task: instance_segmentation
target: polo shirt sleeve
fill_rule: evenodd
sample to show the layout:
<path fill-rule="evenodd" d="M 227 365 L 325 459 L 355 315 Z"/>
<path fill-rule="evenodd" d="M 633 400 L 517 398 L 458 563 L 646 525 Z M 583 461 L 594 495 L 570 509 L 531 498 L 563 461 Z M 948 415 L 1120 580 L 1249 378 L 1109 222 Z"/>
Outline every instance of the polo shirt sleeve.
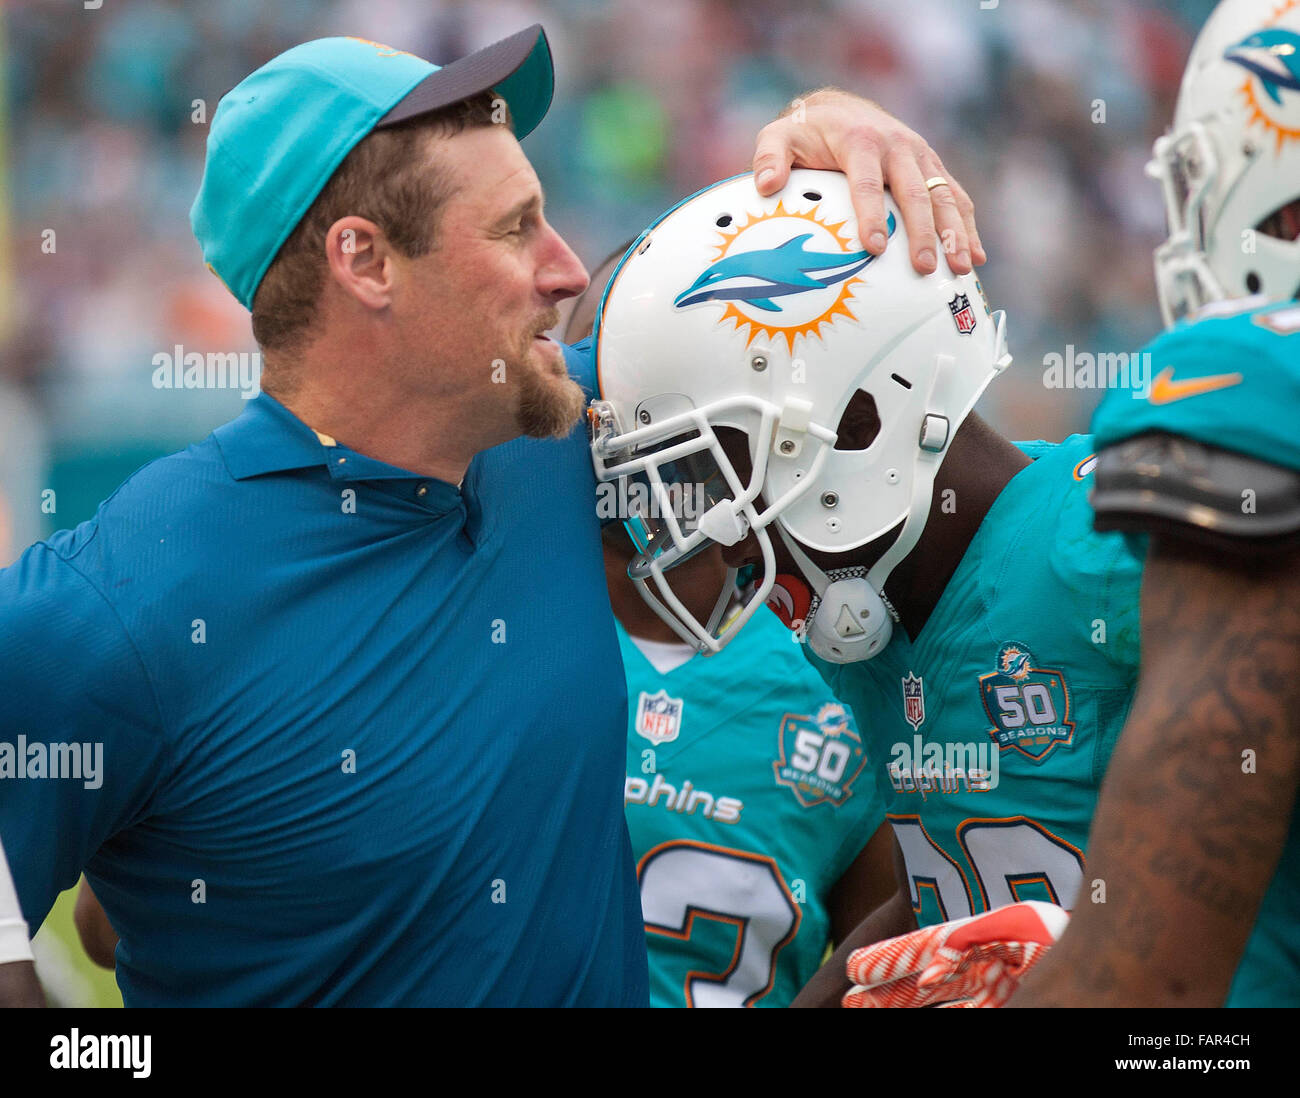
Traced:
<path fill-rule="evenodd" d="M 75 885 L 85 864 L 107 840 L 142 818 L 165 769 L 166 754 L 156 696 L 139 653 L 109 601 L 74 565 L 45 543 L 37 543 L 0 575 L 0 796 L 0 827 L 24 917 L 35 934 L 60 891 Z"/>

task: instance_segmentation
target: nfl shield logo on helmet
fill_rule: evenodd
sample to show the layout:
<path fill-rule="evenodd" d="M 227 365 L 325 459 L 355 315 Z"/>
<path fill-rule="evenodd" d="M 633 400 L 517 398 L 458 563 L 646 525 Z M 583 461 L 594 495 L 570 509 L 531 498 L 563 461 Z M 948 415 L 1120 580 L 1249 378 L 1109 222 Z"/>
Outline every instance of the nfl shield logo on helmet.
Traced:
<path fill-rule="evenodd" d="M 657 745 L 677 739 L 680 730 L 684 700 L 669 697 L 664 689 L 654 694 L 640 693 L 635 726 L 637 733 Z"/>
<path fill-rule="evenodd" d="M 976 315 L 966 294 L 957 294 L 949 303 L 949 307 L 954 319 L 959 334 L 971 334 L 976 326 Z"/>
<path fill-rule="evenodd" d="M 922 677 L 917 677 L 909 671 L 908 675 L 901 680 L 902 684 L 905 708 L 905 718 L 916 732 L 925 719 L 923 685 Z"/>

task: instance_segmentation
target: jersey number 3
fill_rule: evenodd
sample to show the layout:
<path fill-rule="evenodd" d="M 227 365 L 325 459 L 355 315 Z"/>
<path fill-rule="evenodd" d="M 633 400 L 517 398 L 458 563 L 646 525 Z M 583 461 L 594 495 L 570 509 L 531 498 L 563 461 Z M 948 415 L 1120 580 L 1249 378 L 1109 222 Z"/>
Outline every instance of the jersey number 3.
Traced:
<path fill-rule="evenodd" d="M 642 908 L 646 931 L 682 940 L 690 939 L 695 918 L 703 918 L 733 924 L 736 928 L 735 951 L 723 971 L 690 971 L 684 987 L 686 1005 L 697 1007 L 750 1006 L 773 987 L 778 953 L 796 934 L 802 914 L 786 886 L 773 858 L 693 841 L 671 841 L 653 848 L 643 857 L 639 869 Z"/>

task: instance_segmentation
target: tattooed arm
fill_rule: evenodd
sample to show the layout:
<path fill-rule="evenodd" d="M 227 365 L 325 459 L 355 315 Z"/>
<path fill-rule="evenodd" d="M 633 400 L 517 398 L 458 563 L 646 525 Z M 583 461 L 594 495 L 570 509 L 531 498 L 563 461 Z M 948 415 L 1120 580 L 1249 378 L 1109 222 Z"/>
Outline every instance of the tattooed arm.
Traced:
<path fill-rule="evenodd" d="M 1141 682 L 1125 729 L 1109 764 L 1089 842 L 1088 877 L 1105 883 L 1105 903 L 1091 903 L 1086 883 L 1066 932 L 1007 1005 L 1183 1006 L 1222 1005 L 1283 847 L 1300 779 L 1300 561 L 1297 554 L 1247 561 L 1192 548 L 1183 542 L 1154 541 L 1143 582 Z"/>

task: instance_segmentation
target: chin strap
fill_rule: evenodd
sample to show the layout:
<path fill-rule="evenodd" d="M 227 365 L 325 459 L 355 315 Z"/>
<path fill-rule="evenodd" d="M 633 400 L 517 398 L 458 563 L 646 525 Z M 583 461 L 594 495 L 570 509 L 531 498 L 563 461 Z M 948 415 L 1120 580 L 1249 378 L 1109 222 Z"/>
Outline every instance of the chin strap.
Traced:
<path fill-rule="evenodd" d="M 814 652 L 829 663 L 845 664 L 873 658 L 886 648 L 899 615 L 884 595 L 884 586 L 893 569 L 916 547 L 928 518 L 934 482 L 947 448 L 950 427 L 946 417 L 927 414 L 923 422 L 909 508 L 898 536 L 871 569 L 859 566 L 821 571 L 791 538 L 785 543 L 815 589 L 805 624 L 807 639 Z M 929 442 L 931 430 L 942 433 L 937 449 Z"/>
<path fill-rule="evenodd" d="M 808 641 L 816 654 L 828 662 L 842 664 L 862 661 L 874 657 L 887 646 L 892 636 L 893 624 L 900 616 L 884 594 L 884 585 L 892 571 L 915 547 L 925 527 L 941 454 L 932 454 L 933 460 L 917 468 L 909 511 L 898 536 L 878 561 L 869 569 L 859 566 L 821 571 L 800 547 L 787 539 L 786 545 L 815 589 L 805 624 Z"/>
<path fill-rule="evenodd" d="M 860 566 L 830 570 L 822 574 L 801 552 L 797 552 L 801 565 L 817 589 L 812 596 L 805 625 L 808 642 L 818 656 L 831 663 L 851 663 L 873 658 L 889 644 L 897 614 L 867 578 L 867 569 Z"/>

